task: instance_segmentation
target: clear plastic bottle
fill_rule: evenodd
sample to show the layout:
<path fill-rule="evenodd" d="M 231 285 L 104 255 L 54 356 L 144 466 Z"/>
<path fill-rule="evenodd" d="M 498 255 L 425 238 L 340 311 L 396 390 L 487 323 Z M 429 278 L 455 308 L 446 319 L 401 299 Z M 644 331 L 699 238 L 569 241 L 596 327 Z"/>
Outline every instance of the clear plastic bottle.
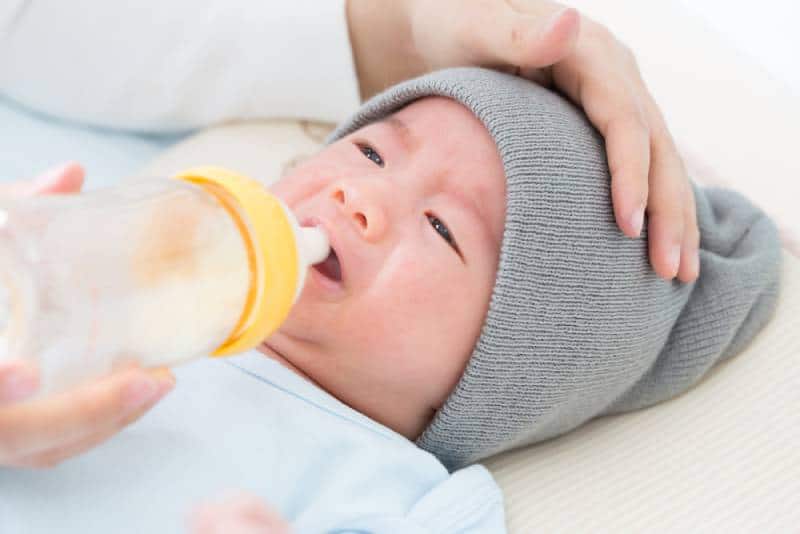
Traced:
<path fill-rule="evenodd" d="M 330 252 L 326 235 L 316 228 L 300 228 L 288 208 L 256 181 L 219 168 L 198 168 L 180 174 L 176 179 L 151 179 L 76 195 L 59 195 L 20 199 L 0 199 L 0 359 L 22 358 L 37 362 L 43 383 L 39 393 L 52 393 L 112 370 L 119 365 L 134 361 L 146 367 L 169 366 L 200 356 L 232 354 L 253 348 L 281 324 L 302 289 L 308 265 L 324 260 Z"/>

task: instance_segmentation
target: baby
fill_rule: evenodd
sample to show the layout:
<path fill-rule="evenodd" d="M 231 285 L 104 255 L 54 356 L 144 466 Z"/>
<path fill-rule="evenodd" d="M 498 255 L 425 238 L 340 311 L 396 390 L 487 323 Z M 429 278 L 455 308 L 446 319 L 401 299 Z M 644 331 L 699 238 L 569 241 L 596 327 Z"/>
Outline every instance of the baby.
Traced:
<path fill-rule="evenodd" d="M 333 134 L 330 145 L 273 187 L 306 225 L 322 225 L 331 237 L 333 255 L 314 268 L 298 302 L 282 328 L 264 343 L 263 351 L 225 360 L 209 360 L 178 370 L 180 387 L 148 416 L 114 440 L 84 456 L 46 472 L 10 472 L 0 475 L 0 517 L 5 531 L 176 532 L 188 507 L 222 487 L 242 487 L 270 503 L 299 532 L 503 532 L 502 494 L 486 469 L 474 463 L 496 453 L 560 435 L 595 417 L 644 407 L 677 395 L 695 384 L 714 364 L 739 352 L 769 319 L 778 293 L 780 250 L 773 223 L 737 193 L 694 187 L 701 238 L 700 279 L 690 284 L 662 280 L 649 268 L 646 225 L 640 239 L 625 238 L 614 221 L 603 141 L 577 109 L 557 95 L 522 79 L 481 69 L 453 69 L 406 82 L 374 98 Z"/>

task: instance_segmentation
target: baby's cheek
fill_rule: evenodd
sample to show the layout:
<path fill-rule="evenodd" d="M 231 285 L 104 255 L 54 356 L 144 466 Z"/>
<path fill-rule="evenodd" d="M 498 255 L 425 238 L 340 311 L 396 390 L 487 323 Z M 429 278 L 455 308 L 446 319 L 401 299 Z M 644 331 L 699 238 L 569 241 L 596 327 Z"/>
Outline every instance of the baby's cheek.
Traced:
<path fill-rule="evenodd" d="M 458 306 L 458 298 L 462 291 L 468 291 L 459 277 L 454 273 L 444 270 L 433 261 L 417 258 L 408 258 L 394 264 L 393 268 L 382 276 L 381 283 L 383 287 L 373 295 L 375 306 L 383 310 L 384 328 L 397 327 L 405 334 L 440 328 L 454 314 L 454 307 Z"/>

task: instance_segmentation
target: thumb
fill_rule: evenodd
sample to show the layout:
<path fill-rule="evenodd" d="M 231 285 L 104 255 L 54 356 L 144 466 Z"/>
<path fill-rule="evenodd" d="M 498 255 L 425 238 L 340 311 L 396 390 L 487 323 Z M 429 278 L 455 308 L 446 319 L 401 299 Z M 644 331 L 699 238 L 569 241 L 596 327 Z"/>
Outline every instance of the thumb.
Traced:
<path fill-rule="evenodd" d="M 560 61 L 574 50 L 580 28 L 580 15 L 578 11 L 553 2 L 534 2 L 517 6 L 518 2 L 498 2 L 482 9 L 490 9 L 495 13 L 485 13 L 479 17 L 471 17 L 475 25 L 473 34 L 475 38 L 471 52 L 476 63 L 522 70 L 547 67 Z M 495 21 L 487 25 L 485 21 Z"/>
<path fill-rule="evenodd" d="M 65 193 L 73 193 L 80 190 L 84 182 L 85 172 L 82 166 L 75 162 L 70 162 L 52 168 L 31 179 L 16 181 L 0 185 L 0 196 L 28 196 L 44 194 Z"/>

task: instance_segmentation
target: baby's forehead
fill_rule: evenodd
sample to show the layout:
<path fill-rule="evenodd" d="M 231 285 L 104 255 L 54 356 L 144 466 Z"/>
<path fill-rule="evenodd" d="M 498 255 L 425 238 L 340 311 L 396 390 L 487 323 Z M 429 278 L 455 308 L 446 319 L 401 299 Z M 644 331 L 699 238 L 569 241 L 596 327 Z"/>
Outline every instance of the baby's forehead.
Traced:
<path fill-rule="evenodd" d="M 418 99 L 382 118 L 378 122 L 391 128 L 394 132 L 412 152 L 421 147 L 438 150 L 440 154 L 442 149 L 463 154 L 484 155 L 498 153 L 496 143 L 483 124 L 467 107 L 452 99 L 439 96 L 431 96 Z"/>
<path fill-rule="evenodd" d="M 439 126 L 454 123 L 470 124 L 474 128 L 485 129 L 483 125 L 467 107 L 452 99 L 440 96 L 428 96 L 416 100 L 395 111 L 390 115 L 406 122 L 412 122 L 421 124 L 432 123 Z"/>

